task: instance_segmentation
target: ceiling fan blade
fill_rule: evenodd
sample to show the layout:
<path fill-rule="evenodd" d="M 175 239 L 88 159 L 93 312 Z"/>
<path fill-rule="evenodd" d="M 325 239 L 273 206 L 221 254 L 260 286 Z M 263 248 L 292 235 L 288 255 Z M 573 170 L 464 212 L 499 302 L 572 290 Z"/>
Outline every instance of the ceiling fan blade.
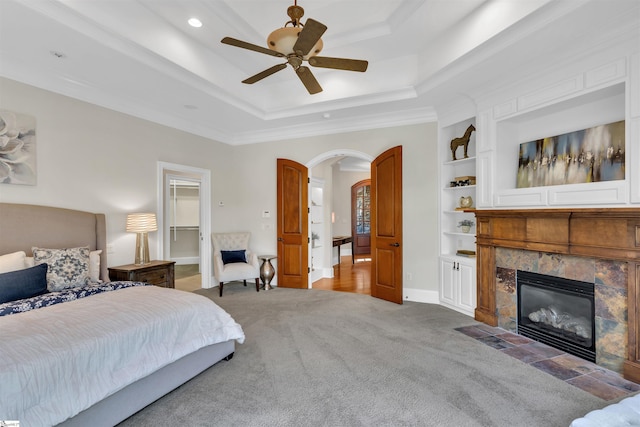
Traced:
<path fill-rule="evenodd" d="M 322 89 L 309 68 L 304 66 L 300 66 L 296 71 L 297 74 L 300 79 L 310 94 L 314 94 L 318 93 L 322 91 Z"/>
<path fill-rule="evenodd" d="M 327 29 L 325 25 L 319 22 L 309 18 L 304 25 L 303 29 L 300 33 L 296 42 L 293 47 L 294 52 L 299 55 L 304 56 L 308 54 L 309 52 L 318 41 Z"/>
<path fill-rule="evenodd" d="M 363 72 L 367 70 L 368 65 L 368 61 L 364 60 L 360 60 L 340 58 L 326 57 L 321 57 L 315 56 L 308 59 L 310 65 L 317 67 L 328 68 L 352 71 L 356 71 Z"/>
<path fill-rule="evenodd" d="M 242 83 L 248 84 L 252 84 L 257 82 L 283 69 L 287 67 L 287 63 L 279 64 L 269 68 L 257 74 L 242 81 Z"/>
<path fill-rule="evenodd" d="M 224 37 L 221 41 L 222 43 L 242 48 L 273 56 L 280 57 L 284 57 L 285 55 L 279 52 L 257 45 L 246 42 L 229 37 Z"/>

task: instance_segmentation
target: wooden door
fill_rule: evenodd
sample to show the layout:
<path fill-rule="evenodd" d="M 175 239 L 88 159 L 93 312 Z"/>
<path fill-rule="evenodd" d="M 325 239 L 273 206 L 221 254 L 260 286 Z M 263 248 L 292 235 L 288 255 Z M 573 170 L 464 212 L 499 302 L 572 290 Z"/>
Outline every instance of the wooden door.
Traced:
<path fill-rule="evenodd" d="M 308 289 L 308 170 L 304 165 L 285 159 L 277 159 L 277 252 L 278 258 L 277 279 L 279 287 Z"/>
<path fill-rule="evenodd" d="M 403 291 L 402 246 L 403 242 L 402 227 L 402 146 L 397 146 L 386 151 L 380 155 L 371 163 L 371 253 L 372 257 L 371 272 L 371 292 L 372 296 L 396 303 L 402 304 Z"/>
<path fill-rule="evenodd" d="M 351 209 L 352 239 L 353 237 L 352 249 L 354 255 L 370 254 L 370 236 L 371 224 L 370 209 L 371 179 L 365 179 L 354 184 L 351 188 Z"/>

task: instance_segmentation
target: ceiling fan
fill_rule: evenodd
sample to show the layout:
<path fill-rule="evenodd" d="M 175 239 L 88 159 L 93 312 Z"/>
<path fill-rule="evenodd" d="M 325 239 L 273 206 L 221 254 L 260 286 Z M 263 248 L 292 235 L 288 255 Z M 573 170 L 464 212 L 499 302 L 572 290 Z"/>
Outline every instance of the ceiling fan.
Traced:
<path fill-rule="evenodd" d="M 287 67 L 287 63 L 291 65 L 310 94 L 320 93 L 322 89 L 309 68 L 303 65 L 304 60 L 310 65 L 316 67 L 365 72 L 369 61 L 362 60 L 316 56 L 322 49 L 323 45 L 321 37 L 328 28 L 321 23 L 310 18 L 303 25 L 299 20 L 304 14 L 304 9 L 296 4 L 298 0 L 294 0 L 294 4 L 287 9 L 287 13 L 291 20 L 286 23 L 284 27 L 273 31 L 267 38 L 267 48 L 225 36 L 221 41 L 222 43 L 273 56 L 287 58 L 286 63 L 276 65 L 242 81 L 246 84 L 253 84 Z"/>

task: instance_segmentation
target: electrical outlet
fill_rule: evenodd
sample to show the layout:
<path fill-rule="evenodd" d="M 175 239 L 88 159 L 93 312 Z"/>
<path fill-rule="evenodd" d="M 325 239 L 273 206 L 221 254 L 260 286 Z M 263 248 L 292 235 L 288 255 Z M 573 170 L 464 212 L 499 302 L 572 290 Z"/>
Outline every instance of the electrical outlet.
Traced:
<path fill-rule="evenodd" d="M 407 281 L 412 281 L 412 273 L 407 273 L 406 276 L 407 277 Z"/>
<path fill-rule="evenodd" d="M 108 254 L 113 254 L 115 252 L 114 249 L 113 244 L 107 244 L 106 246 L 106 250 Z"/>

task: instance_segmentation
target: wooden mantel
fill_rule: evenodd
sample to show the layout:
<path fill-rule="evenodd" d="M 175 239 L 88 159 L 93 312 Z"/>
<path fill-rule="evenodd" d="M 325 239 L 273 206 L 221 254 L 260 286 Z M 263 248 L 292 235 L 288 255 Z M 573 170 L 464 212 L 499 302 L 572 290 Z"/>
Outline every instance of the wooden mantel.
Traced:
<path fill-rule="evenodd" d="M 496 265 L 495 250 L 499 247 L 623 261 L 628 263 L 628 342 L 627 359 L 624 364 L 623 373 L 624 377 L 640 384 L 640 208 L 580 209 L 571 209 L 476 210 L 477 228 L 477 307 L 475 313 L 475 319 L 493 326 L 497 326 L 496 301 Z"/>

